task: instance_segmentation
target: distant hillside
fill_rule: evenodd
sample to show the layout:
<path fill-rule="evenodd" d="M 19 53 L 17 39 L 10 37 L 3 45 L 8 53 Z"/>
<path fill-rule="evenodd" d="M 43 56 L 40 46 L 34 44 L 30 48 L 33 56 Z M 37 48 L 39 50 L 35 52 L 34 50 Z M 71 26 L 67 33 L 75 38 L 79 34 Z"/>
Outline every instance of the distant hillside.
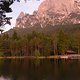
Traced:
<path fill-rule="evenodd" d="M 57 26 L 48 25 L 44 28 L 41 28 L 39 25 L 37 28 L 37 26 L 29 28 L 16 28 L 16 27 L 6 32 L 7 33 L 10 35 L 12 35 L 15 30 L 16 30 L 17 33 L 22 36 L 25 35 L 26 35 L 33 32 L 33 31 L 38 32 L 39 32 L 52 35 L 55 33 L 56 33 L 60 30 L 64 30 L 66 33 L 75 34 L 77 32 L 79 32 L 80 34 L 80 24 L 71 24 L 69 25 L 55 25 Z"/>

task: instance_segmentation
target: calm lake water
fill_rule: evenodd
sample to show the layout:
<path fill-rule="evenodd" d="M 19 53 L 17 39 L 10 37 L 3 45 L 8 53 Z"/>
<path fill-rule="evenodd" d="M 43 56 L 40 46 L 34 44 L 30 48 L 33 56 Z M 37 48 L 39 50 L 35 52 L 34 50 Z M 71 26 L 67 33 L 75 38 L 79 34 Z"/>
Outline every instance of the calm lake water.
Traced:
<path fill-rule="evenodd" d="M 39 60 L 29 59 L 14 60 L 8 59 L 10 60 L 6 59 L 8 60 L 0 60 L 0 80 L 80 80 L 80 61 L 78 60 L 58 60 L 50 59 L 52 60 L 48 59 Z"/>

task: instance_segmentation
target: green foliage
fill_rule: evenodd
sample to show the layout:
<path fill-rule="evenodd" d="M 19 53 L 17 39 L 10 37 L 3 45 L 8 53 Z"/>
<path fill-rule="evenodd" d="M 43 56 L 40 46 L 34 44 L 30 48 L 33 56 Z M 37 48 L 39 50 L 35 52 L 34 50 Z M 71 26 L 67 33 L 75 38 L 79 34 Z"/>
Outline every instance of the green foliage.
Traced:
<path fill-rule="evenodd" d="M 9 35 L 6 33 L 4 33 L 2 37 L 3 40 L 5 40 L 9 39 Z"/>
<path fill-rule="evenodd" d="M 3 57 L 4 55 L 4 53 L 2 52 L 0 52 L 0 57 Z"/>
<path fill-rule="evenodd" d="M 18 35 L 16 31 L 15 30 L 12 36 L 13 41 L 14 40 L 18 39 Z"/>
<path fill-rule="evenodd" d="M 40 57 L 40 53 L 39 50 L 36 49 L 34 53 L 34 55 L 36 58 Z"/>
<path fill-rule="evenodd" d="M 44 56 L 49 56 L 50 55 L 51 45 L 51 38 L 50 37 L 46 37 L 44 40 L 43 44 L 44 44 L 43 48 L 44 46 Z"/>
<path fill-rule="evenodd" d="M 34 56 L 38 58 L 40 56 L 46 56 L 53 55 L 62 54 L 66 54 L 64 53 L 68 50 L 73 50 L 77 52 L 79 55 L 80 51 L 80 25 L 70 26 L 72 25 L 66 26 L 58 26 L 60 27 L 56 26 L 54 29 L 53 26 L 48 25 L 50 26 L 46 28 L 45 27 L 43 32 L 38 32 L 32 31 L 32 33 L 26 34 L 24 35 L 26 36 L 19 36 L 17 32 L 19 31 L 14 31 L 12 35 L 9 36 L 7 33 L 5 33 L 1 35 L 0 36 L 0 52 L 4 54 L 0 54 L 3 56 L 3 55 L 6 56 Z M 46 31 L 47 33 L 47 34 L 45 33 Z M 51 32 L 48 31 L 50 30 Z"/>
<path fill-rule="evenodd" d="M 65 54 L 66 49 L 67 51 L 69 44 L 68 46 L 69 42 L 68 37 L 66 33 L 64 31 L 60 30 L 58 37 L 58 44 L 59 54 Z"/>

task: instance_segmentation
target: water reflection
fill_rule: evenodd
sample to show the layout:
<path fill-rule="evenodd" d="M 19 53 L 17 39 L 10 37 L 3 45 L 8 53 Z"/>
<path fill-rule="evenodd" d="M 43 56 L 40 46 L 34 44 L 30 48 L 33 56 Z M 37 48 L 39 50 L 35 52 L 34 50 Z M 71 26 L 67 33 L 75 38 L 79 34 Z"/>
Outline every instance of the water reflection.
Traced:
<path fill-rule="evenodd" d="M 35 59 L 34 62 L 35 66 L 39 66 L 40 64 L 40 59 Z"/>
<path fill-rule="evenodd" d="M 29 59 L 14 60 L 8 59 L 10 60 L 6 59 L 8 60 L 0 60 L 0 80 L 80 80 L 80 61 L 76 60 L 63 60 L 47 59 L 39 60 L 31 59 L 33 60 Z"/>
<path fill-rule="evenodd" d="M 0 76 L 0 80 L 11 80 L 11 79 L 6 77 Z"/>

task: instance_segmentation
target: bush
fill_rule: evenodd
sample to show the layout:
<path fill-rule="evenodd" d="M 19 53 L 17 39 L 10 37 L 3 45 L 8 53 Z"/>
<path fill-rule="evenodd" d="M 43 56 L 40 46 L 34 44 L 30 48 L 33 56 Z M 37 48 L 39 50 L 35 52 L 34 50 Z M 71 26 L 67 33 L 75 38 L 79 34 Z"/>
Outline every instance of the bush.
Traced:
<path fill-rule="evenodd" d="M 34 55 L 37 59 L 40 55 L 40 51 L 36 49 L 34 53 Z"/>
<path fill-rule="evenodd" d="M 0 52 L 0 57 L 3 57 L 4 55 L 4 53 L 2 52 Z"/>

